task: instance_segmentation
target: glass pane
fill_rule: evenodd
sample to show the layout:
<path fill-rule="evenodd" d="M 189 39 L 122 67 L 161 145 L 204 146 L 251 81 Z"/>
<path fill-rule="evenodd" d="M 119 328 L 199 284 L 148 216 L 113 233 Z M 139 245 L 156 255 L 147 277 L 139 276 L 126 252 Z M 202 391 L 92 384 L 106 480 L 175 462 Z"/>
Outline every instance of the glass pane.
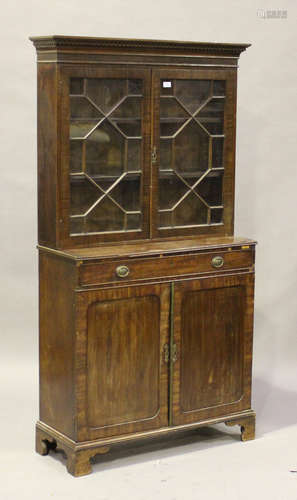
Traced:
<path fill-rule="evenodd" d="M 141 98 L 135 97 L 128 97 L 123 103 L 119 105 L 116 109 L 110 116 L 110 118 L 115 125 L 127 136 L 141 136 Z"/>
<path fill-rule="evenodd" d="M 73 172 L 80 172 L 83 170 L 82 161 L 82 148 L 83 142 L 79 140 L 75 140 L 70 141 L 70 171 Z"/>
<path fill-rule="evenodd" d="M 210 97 L 211 87 L 211 80 L 175 80 L 175 95 L 188 110 L 193 114 L 197 111 L 200 106 Z"/>
<path fill-rule="evenodd" d="M 93 131 L 86 140 L 86 172 L 93 177 L 105 175 L 108 176 L 119 176 L 124 171 L 125 151 L 125 140 L 121 134 L 109 122 L 105 121 Z"/>
<path fill-rule="evenodd" d="M 112 180 L 107 181 L 105 176 L 100 176 L 102 177 L 96 176 L 96 181 L 95 179 L 96 184 L 100 187 L 101 191 L 108 194 L 114 184 L 115 182 L 116 181 Z"/>
<path fill-rule="evenodd" d="M 161 80 L 161 87 L 160 94 L 163 95 L 173 95 L 174 87 L 174 81 L 172 80 Z"/>
<path fill-rule="evenodd" d="M 216 135 L 223 134 L 224 116 L 224 99 L 214 98 L 202 108 L 196 116 L 199 122 L 207 129 L 210 134 Z"/>
<path fill-rule="evenodd" d="M 127 142 L 128 147 L 127 156 L 127 170 L 130 171 L 139 171 L 141 166 L 141 140 L 135 139 L 129 139 Z"/>
<path fill-rule="evenodd" d="M 166 227 L 171 227 L 172 225 L 173 212 L 171 211 L 162 211 L 164 212 L 159 212 L 159 227 L 163 228 Z"/>
<path fill-rule="evenodd" d="M 210 171 L 208 175 L 202 179 L 200 183 L 195 187 L 195 191 L 202 197 L 209 206 L 217 206 L 222 204 L 222 192 L 223 172 L 218 172 Z"/>
<path fill-rule="evenodd" d="M 225 96 L 225 81 L 221 80 L 219 80 L 213 82 L 213 95 L 216 96 Z"/>
<path fill-rule="evenodd" d="M 89 119 L 93 118 L 99 121 L 103 116 L 101 112 L 94 106 L 84 97 L 75 96 L 71 96 L 70 101 L 70 113 L 71 119 L 81 119 L 85 118 Z"/>
<path fill-rule="evenodd" d="M 70 117 L 71 121 L 70 126 L 70 137 L 74 138 L 78 137 L 83 138 L 90 132 L 103 117 L 102 113 L 97 109 L 84 97 L 71 96 L 70 101 Z"/>
<path fill-rule="evenodd" d="M 175 134 L 179 130 L 182 125 L 189 117 L 188 113 L 182 108 L 174 98 L 163 98 L 160 102 L 160 136 L 171 136 Z"/>
<path fill-rule="evenodd" d="M 167 209 L 172 208 L 189 189 L 180 179 L 172 174 L 167 174 L 165 178 L 163 178 L 163 173 L 159 183 L 159 205 L 160 209 Z"/>
<path fill-rule="evenodd" d="M 77 138 L 82 139 L 86 137 L 92 130 L 96 125 L 96 122 L 89 120 L 79 120 L 81 121 L 71 122 L 70 125 L 70 137 L 73 138 Z"/>
<path fill-rule="evenodd" d="M 95 103 L 104 114 L 106 114 L 109 112 L 124 98 L 127 93 L 127 80 L 123 79 L 92 79 L 86 79 L 86 93 L 89 98 Z"/>
<path fill-rule="evenodd" d="M 71 178 L 71 215 L 83 215 L 95 202 L 101 194 L 99 189 L 95 186 L 83 176 L 77 176 Z"/>
<path fill-rule="evenodd" d="M 129 176 L 129 178 L 123 180 L 118 184 L 110 191 L 109 190 L 110 197 L 114 199 L 125 211 L 136 211 L 140 209 L 140 201 L 139 197 L 140 187 L 140 176 L 132 176 L 134 177 Z"/>
<path fill-rule="evenodd" d="M 211 223 L 221 223 L 223 219 L 223 208 L 215 208 L 211 209 Z"/>
<path fill-rule="evenodd" d="M 139 79 L 86 79 L 73 78 L 70 83 L 70 137 L 75 140 L 70 140 L 70 168 L 71 216 L 70 222 L 71 234 L 78 234 L 136 230 L 141 228 L 142 219 L 140 194 L 142 162 L 142 140 L 141 136 L 142 120 L 142 103 L 143 81 Z"/>
<path fill-rule="evenodd" d="M 185 226 L 201 224 L 207 224 L 207 215 L 208 211 L 206 206 L 202 202 L 194 193 L 190 193 L 178 206 L 174 211 L 174 217 L 173 222 L 174 226 Z"/>
<path fill-rule="evenodd" d="M 70 233 L 72 234 L 76 234 L 83 233 L 84 231 L 84 226 L 85 220 L 84 216 L 80 217 L 74 217 L 70 219 Z"/>
<path fill-rule="evenodd" d="M 134 95 L 136 94 L 141 95 L 143 91 L 143 84 L 142 80 L 138 79 L 134 79 L 132 80 L 128 80 L 128 94 Z"/>
<path fill-rule="evenodd" d="M 160 170 L 166 170 L 171 168 L 172 160 L 172 145 L 173 143 L 171 139 L 161 139 L 160 142 Z"/>
<path fill-rule="evenodd" d="M 223 168 L 223 154 L 224 138 L 213 138 L 212 141 L 212 168 Z"/>
<path fill-rule="evenodd" d="M 85 232 L 101 232 L 120 231 L 124 229 L 125 215 L 123 211 L 106 196 L 85 218 L 86 219 L 85 226 Z"/>
<path fill-rule="evenodd" d="M 182 175 L 185 173 L 193 173 L 197 176 L 201 176 L 208 168 L 209 150 L 209 138 L 206 132 L 193 120 L 176 136 L 174 145 L 175 157 L 175 169 Z"/>
<path fill-rule="evenodd" d="M 141 226 L 141 214 L 139 213 L 133 214 L 135 213 L 131 214 L 128 213 L 127 216 L 127 230 L 136 230 L 140 228 Z"/>

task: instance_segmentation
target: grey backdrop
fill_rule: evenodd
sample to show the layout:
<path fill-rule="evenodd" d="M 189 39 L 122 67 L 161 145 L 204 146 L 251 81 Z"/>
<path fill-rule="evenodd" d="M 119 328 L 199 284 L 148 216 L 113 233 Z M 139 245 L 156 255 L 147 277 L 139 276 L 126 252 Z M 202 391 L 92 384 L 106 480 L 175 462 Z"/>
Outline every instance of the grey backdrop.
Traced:
<path fill-rule="evenodd" d="M 245 2 L 234 1 L 154 0 L 147 2 L 132 0 L 78 0 L 24 1 L 10 0 L 1 6 L 1 201 L 0 210 L 1 232 L 1 344 L 0 355 L 1 387 L 0 403 L 2 432 L 0 458 L 6 468 L 0 466 L 2 498 L 73 498 L 84 498 L 85 491 L 95 498 L 128 498 L 133 490 L 136 498 L 176 498 L 205 496 L 234 499 L 248 498 L 266 485 L 267 498 L 297 498 L 297 487 L 288 470 L 297 466 L 296 446 L 297 436 L 296 360 L 297 356 L 297 246 L 296 193 L 297 187 L 296 164 L 296 2 L 285 0 L 281 2 L 261 0 Z M 240 58 L 238 93 L 236 199 L 235 235 L 257 239 L 254 365 L 254 406 L 258 414 L 258 440 L 245 448 L 237 448 L 237 442 L 220 435 L 212 442 L 211 436 L 164 451 L 160 450 L 116 460 L 116 465 L 97 465 L 98 474 L 72 482 L 58 460 L 39 457 L 33 453 L 34 423 L 37 417 L 37 256 L 36 153 L 36 55 L 28 36 L 52 34 L 102 36 L 229 42 L 249 42 L 253 44 Z M 259 9 L 287 9 L 287 19 L 263 19 L 256 14 Z M 182 465 L 186 463 L 185 478 L 193 463 L 198 464 L 204 475 L 197 481 L 197 470 L 186 480 L 188 491 L 183 484 Z M 178 479 L 166 475 L 169 463 L 179 471 Z M 231 477 L 227 463 L 232 456 L 236 457 L 232 466 L 236 477 Z M 40 489 L 42 478 L 53 486 Z M 221 484 L 212 482 L 214 469 Z M 243 476 L 243 466 L 248 468 L 247 476 Z M 216 446 L 218 439 L 223 446 Z"/>

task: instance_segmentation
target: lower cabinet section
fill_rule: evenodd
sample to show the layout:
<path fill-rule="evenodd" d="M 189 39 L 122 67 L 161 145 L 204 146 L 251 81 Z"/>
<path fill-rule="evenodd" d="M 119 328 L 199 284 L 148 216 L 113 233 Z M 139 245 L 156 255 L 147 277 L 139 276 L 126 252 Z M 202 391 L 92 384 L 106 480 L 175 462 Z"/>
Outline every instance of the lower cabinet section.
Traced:
<path fill-rule="evenodd" d="M 75 265 L 58 257 L 42 254 L 40 262 L 40 421 L 37 425 L 36 444 L 38 453 L 45 454 L 57 445 L 66 452 L 68 459 L 68 470 L 76 476 L 90 472 L 90 458 L 99 453 L 105 453 L 113 443 L 160 435 L 178 430 L 221 422 L 241 425 L 243 440 L 252 439 L 254 435 L 255 414 L 251 409 L 251 391 L 254 273 L 250 270 L 227 274 L 218 272 L 214 275 L 153 284 L 126 284 L 87 290 L 75 288 Z"/>

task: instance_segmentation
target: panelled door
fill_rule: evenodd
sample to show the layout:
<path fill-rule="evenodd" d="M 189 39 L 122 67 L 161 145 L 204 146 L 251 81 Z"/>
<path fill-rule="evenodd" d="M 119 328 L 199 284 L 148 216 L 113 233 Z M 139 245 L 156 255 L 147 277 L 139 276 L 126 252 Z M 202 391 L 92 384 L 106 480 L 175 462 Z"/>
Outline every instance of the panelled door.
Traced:
<path fill-rule="evenodd" d="M 62 83 L 61 96 L 63 104 L 61 121 L 62 131 L 61 151 L 62 167 L 62 212 L 59 216 L 63 222 L 63 232 L 62 237 L 66 246 L 86 245 L 102 241 L 112 241 L 145 238 L 149 235 L 150 159 L 151 99 L 150 90 L 151 70 L 138 68 L 84 67 L 63 66 L 60 77 Z"/>
<path fill-rule="evenodd" d="M 172 350 L 174 354 L 171 358 L 171 425 L 180 425 L 222 416 L 250 408 L 250 393 L 252 348 L 254 274 L 244 274 L 231 276 L 208 278 L 179 282 L 174 285 L 173 301 Z"/>
<path fill-rule="evenodd" d="M 168 284 L 157 284 L 83 292 L 78 294 L 78 317 L 80 318 L 77 350 L 78 356 L 77 361 L 79 369 L 78 376 L 78 419 L 79 439 L 86 440 L 148 430 L 168 426 L 168 362 L 165 349 L 168 345 L 169 325 L 170 289 Z"/>
<path fill-rule="evenodd" d="M 201 234 L 231 234 L 233 227 L 233 191 L 236 92 L 236 72 L 228 70 L 183 70 L 169 69 L 167 70 L 153 70 L 153 93 L 154 97 L 153 112 L 154 119 L 153 130 L 153 212 L 152 223 L 154 236 L 169 236 Z"/>

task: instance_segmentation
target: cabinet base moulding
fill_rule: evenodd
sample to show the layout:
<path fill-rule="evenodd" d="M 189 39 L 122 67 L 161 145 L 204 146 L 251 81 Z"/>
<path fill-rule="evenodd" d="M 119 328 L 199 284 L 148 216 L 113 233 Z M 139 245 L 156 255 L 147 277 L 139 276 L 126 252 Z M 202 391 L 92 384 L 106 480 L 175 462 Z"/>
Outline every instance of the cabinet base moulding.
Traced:
<path fill-rule="evenodd" d="M 171 434 L 175 432 L 188 430 L 203 427 L 220 423 L 224 423 L 228 426 L 239 425 L 241 430 L 241 440 L 244 441 L 255 439 L 255 420 L 256 414 L 252 409 L 244 412 L 213 419 L 209 419 L 191 424 L 162 428 L 155 430 L 89 441 L 80 442 L 76 442 L 42 422 L 38 421 L 36 425 L 36 452 L 42 455 L 46 455 L 51 451 L 63 450 L 67 458 L 66 466 L 69 473 L 76 477 L 86 475 L 92 472 L 92 467 L 91 462 L 92 458 L 99 454 L 104 454 L 110 451 L 112 444 L 131 442 L 148 438 L 157 438 L 162 435 Z"/>

